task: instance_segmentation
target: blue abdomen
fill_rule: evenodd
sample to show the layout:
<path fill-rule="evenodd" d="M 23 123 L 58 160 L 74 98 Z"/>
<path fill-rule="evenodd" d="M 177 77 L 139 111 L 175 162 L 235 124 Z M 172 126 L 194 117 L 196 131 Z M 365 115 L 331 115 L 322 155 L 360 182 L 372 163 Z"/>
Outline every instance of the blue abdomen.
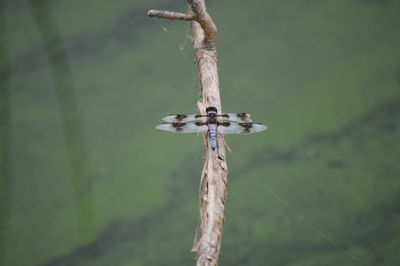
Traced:
<path fill-rule="evenodd" d="M 217 145 L 217 138 L 216 125 L 214 128 L 214 125 L 210 125 L 209 137 L 210 145 L 211 149 L 214 150 L 216 149 Z"/>

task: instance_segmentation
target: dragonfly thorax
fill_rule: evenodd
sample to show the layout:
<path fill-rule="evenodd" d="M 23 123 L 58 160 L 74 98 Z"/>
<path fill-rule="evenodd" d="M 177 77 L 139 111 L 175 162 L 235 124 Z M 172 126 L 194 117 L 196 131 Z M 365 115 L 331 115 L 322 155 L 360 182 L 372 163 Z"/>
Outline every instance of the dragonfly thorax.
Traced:
<path fill-rule="evenodd" d="M 217 124 L 218 120 L 217 119 L 217 109 L 218 108 L 210 106 L 212 107 L 208 107 L 206 108 L 207 118 L 207 122 L 210 124 Z"/>
<path fill-rule="evenodd" d="M 210 124 L 217 124 L 218 122 L 217 118 L 215 117 L 208 117 L 207 121 L 209 125 Z"/>

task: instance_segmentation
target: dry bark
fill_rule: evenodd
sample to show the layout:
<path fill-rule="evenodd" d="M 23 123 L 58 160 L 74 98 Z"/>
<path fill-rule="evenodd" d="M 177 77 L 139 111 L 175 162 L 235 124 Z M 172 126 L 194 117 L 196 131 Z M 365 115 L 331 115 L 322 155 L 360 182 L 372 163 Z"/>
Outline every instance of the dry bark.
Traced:
<path fill-rule="evenodd" d="M 222 135 L 218 135 L 218 148 L 214 151 L 208 146 L 208 135 L 204 133 L 205 160 L 201 178 L 200 203 L 200 217 L 199 234 L 196 238 L 192 251 L 197 252 L 197 265 L 202 266 L 217 265 L 221 246 L 225 201 L 227 194 L 227 177 L 228 171 L 225 156 L 225 142 Z M 195 57 L 199 70 L 199 76 L 202 96 L 198 104 L 199 112 L 205 115 L 205 109 L 210 106 L 215 106 L 220 114 L 222 112 L 221 107 L 217 66 L 217 60 L 216 43 L 217 29 L 211 18 L 206 10 L 204 0 L 187 0 L 189 7 L 187 14 L 174 12 L 154 10 L 150 10 L 148 14 L 153 17 L 184 20 L 191 20 Z"/>

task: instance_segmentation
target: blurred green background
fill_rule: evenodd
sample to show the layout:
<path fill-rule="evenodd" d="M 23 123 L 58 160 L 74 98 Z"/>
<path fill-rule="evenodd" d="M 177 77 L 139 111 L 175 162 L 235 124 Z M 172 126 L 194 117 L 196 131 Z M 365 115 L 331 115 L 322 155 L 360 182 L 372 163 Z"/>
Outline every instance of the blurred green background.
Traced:
<path fill-rule="evenodd" d="M 152 19 L 145 16 L 148 9 L 185 10 L 187 1 L 161 0 L 70 1 L 54 0 L 2 0 L 0 4 L 0 178 L 0 266 L 52 265 L 194 265 L 194 254 L 190 252 L 198 219 L 198 190 L 204 153 L 200 136 L 171 134 L 154 129 L 164 115 L 172 113 L 195 113 L 199 92 L 188 22 Z M 208 9 L 219 29 L 217 42 L 223 112 L 251 112 L 254 121 L 268 124 L 269 131 L 249 136 L 228 136 L 229 191 L 220 265 L 320 266 L 325 265 L 400 265 L 400 144 L 400 15 L 400 0 L 350 0 L 318 1 L 308 0 L 262 1 L 207 1 Z"/>

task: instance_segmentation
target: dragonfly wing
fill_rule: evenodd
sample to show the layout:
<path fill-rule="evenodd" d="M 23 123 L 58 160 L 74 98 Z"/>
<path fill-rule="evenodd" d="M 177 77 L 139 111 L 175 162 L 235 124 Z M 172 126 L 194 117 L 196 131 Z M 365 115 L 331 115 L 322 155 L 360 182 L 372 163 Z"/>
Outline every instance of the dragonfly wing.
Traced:
<path fill-rule="evenodd" d="M 169 131 L 179 133 L 194 133 L 205 132 L 208 130 L 208 126 L 206 123 L 200 122 L 191 122 L 189 123 L 167 123 L 159 124 L 159 125 L 155 127 L 160 130 Z"/>
<path fill-rule="evenodd" d="M 247 113 L 225 113 L 217 115 L 220 117 L 224 120 L 226 120 L 241 123 L 248 123 L 252 122 L 251 117 L 251 115 Z"/>
<path fill-rule="evenodd" d="M 218 124 L 218 126 L 217 130 L 219 133 L 226 134 L 250 134 L 267 130 L 267 126 L 263 124 L 257 123 L 245 123 L 227 122 L 223 122 Z"/>
<path fill-rule="evenodd" d="M 206 115 L 194 114 L 188 114 L 190 115 L 182 114 L 172 114 L 174 115 L 169 115 L 161 119 L 164 121 L 170 123 L 185 123 L 197 120 L 204 120 L 205 122 Z"/>

